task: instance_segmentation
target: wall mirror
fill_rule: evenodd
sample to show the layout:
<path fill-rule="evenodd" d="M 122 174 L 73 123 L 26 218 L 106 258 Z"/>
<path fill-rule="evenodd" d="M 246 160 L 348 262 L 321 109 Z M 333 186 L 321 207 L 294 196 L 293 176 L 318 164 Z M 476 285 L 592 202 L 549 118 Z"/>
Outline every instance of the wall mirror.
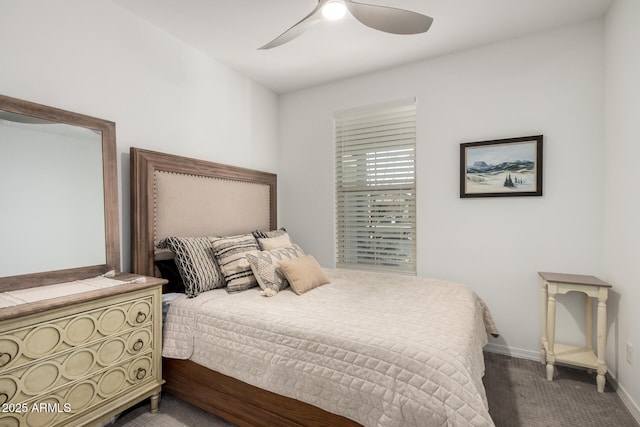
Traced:
<path fill-rule="evenodd" d="M 70 281 L 96 276 L 110 270 L 120 270 L 120 252 L 115 138 L 115 123 L 0 95 L 0 198 L 2 206 L 0 210 L 0 234 L 3 240 L 0 250 L 0 292 Z"/>

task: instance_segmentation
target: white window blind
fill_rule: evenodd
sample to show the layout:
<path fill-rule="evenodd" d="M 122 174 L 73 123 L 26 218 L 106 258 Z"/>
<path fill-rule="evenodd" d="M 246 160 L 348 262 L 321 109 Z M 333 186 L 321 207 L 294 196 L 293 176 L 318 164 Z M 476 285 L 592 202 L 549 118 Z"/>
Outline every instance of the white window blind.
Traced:
<path fill-rule="evenodd" d="M 335 123 L 336 157 L 336 194 L 337 267 L 395 271 L 414 275 L 416 271 L 416 188 L 415 171 L 416 111 L 415 100 L 411 99 L 373 107 L 336 113 L 334 117 Z"/>

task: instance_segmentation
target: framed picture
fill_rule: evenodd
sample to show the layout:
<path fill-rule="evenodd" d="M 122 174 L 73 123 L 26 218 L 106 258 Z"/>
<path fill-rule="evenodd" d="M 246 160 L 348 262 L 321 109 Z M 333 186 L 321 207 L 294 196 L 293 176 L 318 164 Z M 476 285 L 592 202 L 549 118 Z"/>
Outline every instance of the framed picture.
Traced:
<path fill-rule="evenodd" d="M 477 142 L 464 143 L 460 145 L 460 198 L 483 197 L 538 196 L 542 196 L 543 135 Z"/>

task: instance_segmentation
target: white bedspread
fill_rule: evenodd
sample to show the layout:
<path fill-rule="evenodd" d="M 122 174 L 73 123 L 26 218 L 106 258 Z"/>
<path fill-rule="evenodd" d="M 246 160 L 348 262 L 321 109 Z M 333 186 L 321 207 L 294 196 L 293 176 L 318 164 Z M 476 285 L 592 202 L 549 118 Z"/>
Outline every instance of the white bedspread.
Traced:
<path fill-rule="evenodd" d="M 490 314 L 479 297 L 466 286 L 440 280 L 327 269 L 331 284 L 322 286 L 300 296 L 287 289 L 270 298 L 260 296 L 257 289 L 231 295 L 222 290 L 209 291 L 191 300 L 181 296 L 171 304 L 165 325 L 163 356 L 186 359 L 258 387 L 303 401 L 369 426 L 492 426 L 482 382 L 484 367 L 482 348 L 487 342 L 487 332 L 496 333 Z"/>

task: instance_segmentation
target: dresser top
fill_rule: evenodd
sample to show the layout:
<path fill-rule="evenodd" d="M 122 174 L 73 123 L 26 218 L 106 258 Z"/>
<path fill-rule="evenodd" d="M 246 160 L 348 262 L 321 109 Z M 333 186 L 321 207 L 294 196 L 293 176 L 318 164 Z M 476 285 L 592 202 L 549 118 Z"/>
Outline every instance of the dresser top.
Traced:
<path fill-rule="evenodd" d="M 101 298 L 135 291 L 164 284 L 167 280 L 157 278 L 141 276 L 127 273 L 120 273 L 112 278 L 100 277 L 14 291 L 0 293 L 0 321 L 32 314 Z"/>

